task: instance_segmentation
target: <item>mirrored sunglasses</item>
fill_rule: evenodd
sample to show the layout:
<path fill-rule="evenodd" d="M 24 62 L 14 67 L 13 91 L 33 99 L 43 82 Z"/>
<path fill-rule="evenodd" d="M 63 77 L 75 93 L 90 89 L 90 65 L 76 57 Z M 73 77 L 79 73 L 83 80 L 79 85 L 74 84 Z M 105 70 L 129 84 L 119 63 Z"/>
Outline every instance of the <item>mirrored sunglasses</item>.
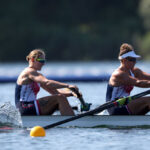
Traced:
<path fill-rule="evenodd" d="M 45 63 L 46 61 L 47 60 L 43 59 L 38 58 L 38 59 L 35 60 L 41 63 Z"/>

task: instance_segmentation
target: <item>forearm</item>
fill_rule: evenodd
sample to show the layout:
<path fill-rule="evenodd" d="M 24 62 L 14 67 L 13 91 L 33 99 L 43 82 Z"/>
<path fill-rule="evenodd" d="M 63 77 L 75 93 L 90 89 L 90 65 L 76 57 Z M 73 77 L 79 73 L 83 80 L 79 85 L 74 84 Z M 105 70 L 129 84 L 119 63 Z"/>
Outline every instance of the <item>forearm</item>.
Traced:
<path fill-rule="evenodd" d="M 137 80 L 135 86 L 145 88 L 149 88 L 150 86 L 150 81 L 148 80 Z"/>
<path fill-rule="evenodd" d="M 58 89 L 57 91 L 61 94 L 67 97 L 71 96 L 75 96 L 73 92 L 72 94 L 72 91 L 67 88 L 63 89 Z"/>
<path fill-rule="evenodd" d="M 78 87 L 74 86 L 76 85 L 71 85 L 64 83 L 59 82 L 52 80 L 47 80 L 41 84 L 42 87 L 50 93 L 53 94 L 60 94 L 58 93 L 62 94 L 64 93 L 60 93 L 59 90 L 60 89 L 64 88 L 68 88 L 72 89 L 72 88 L 76 90 L 77 91 L 78 91 Z M 69 95 L 71 95 L 70 93 Z"/>
<path fill-rule="evenodd" d="M 48 92 L 53 95 L 54 94 L 59 94 L 58 90 L 53 88 L 50 88 L 46 86 L 43 84 L 42 83 L 41 87 Z"/>
<path fill-rule="evenodd" d="M 46 84 L 46 88 L 47 87 L 54 89 L 68 88 L 69 88 L 69 85 L 65 83 L 63 83 L 56 81 L 52 80 L 48 80 Z"/>
<path fill-rule="evenodd" d="M 70 90 L 60 89 L 52 89 L 44 87 L 43 87 L 46 91 L 53 95 L 54 94 L 61 94 L 65 96 L 65 97 L 74 96 L 72 92 Z"/>

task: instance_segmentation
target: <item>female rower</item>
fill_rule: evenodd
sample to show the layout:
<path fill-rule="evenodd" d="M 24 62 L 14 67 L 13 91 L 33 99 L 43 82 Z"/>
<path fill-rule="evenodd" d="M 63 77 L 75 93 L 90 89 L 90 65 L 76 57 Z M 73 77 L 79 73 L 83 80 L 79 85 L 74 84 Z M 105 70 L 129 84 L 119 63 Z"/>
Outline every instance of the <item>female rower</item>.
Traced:
<path fill-rule="evenodd" d="M 143 88 L 149 88 L 150 86 L 150 74 L 144 72 L 140 69 L 136 67 L 135 66 L 137 59 L 141 57 L 140 56 L 135 54 L 135 52 L 132 46 L 126 43 L 125 43 L 121 45 L 118 59 L 120 60 L 120 66 L 113 72 L 111 76 L 107 87 L 106 100 L 107 101 L 111 101 L 124 97 L 129 96 L 134 86 L 140 87 Z M 124 106 L 120 107 L 115 107 L 108 109 L 109 114 L 112 115 L 145 115 L 150 109 L 150 97 L 143 97 L 132 101 L 128 104 Z"/>
<path fill-rule="evenodd" d="M 17 80 L 15 92 L 15 102 L 17 109 L 18 107 L 21 114 L 22 115 L 51 115 L 55 110 L 59 110 L 62 116 L 63 115 L 74 115 L 74 113 L 71 107 L 68 102 L 66 97 L 73 96 L 71 92 L 67 92 L 67 93 L 60 90 L 62 88 L 73 88 L 78 91 L 78 89 L 76 86 L 63 83 L 52 80 L 49 80 L 40 73 L 37 71 L 40 71 L 43 66 L 45 62 L 45 54 L 43 50 L 39 49 L 34 49 L 36 50 L 31 51 L 27 57 L 26 56 L 26 60 L 29 62 L 29 66 L 22 71 Z M 44 90 L 45 90 L 51 94 L 51 96 L 48 96 L 37 99 L 37 95 L 40 89 L 41 86 Z"/>

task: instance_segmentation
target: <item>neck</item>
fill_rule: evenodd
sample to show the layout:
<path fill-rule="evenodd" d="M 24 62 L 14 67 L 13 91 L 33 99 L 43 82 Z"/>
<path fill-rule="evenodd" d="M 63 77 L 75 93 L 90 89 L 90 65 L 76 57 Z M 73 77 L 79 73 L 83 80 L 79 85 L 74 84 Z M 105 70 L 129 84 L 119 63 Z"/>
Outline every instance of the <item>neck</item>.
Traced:
<path fill-rule="evenodd" d="M 33 69 L 37 70 L 37 69 L 33 63 L 30 63 L 29 66 L 29 68 L 33 68 Z"/>
<path fill-rule="evenodd" d="M 128 72 L 132 69 L 128 67 L 124 64 L 122 62 L 119 68 L 124 71 L 127 72 Z"/>

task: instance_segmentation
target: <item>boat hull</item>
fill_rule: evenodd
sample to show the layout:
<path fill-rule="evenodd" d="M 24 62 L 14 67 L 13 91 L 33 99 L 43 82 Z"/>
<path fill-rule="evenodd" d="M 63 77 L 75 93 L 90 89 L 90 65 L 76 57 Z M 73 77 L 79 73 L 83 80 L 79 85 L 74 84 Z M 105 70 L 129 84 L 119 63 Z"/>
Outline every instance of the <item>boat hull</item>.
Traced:
<path fill-rule="evenodd" d="M 150 117 L 149 115 L 141 116 L 118 116 L 100 115 L 97 115 L 93 116 L 88 116 L 69 122 L 58 126 L 61 127 L 94 127 L 117 126 L 124 127 L 141 126 L 149 126 L 150 128 Z M 46 126 L 54 123 L 71 117 L 72 116 L 66 116 L 55 115 L 51 116 L 22 116 L 22 126 L 26 128 L 30 128 L 38 125 L 39 126 Z"/>

